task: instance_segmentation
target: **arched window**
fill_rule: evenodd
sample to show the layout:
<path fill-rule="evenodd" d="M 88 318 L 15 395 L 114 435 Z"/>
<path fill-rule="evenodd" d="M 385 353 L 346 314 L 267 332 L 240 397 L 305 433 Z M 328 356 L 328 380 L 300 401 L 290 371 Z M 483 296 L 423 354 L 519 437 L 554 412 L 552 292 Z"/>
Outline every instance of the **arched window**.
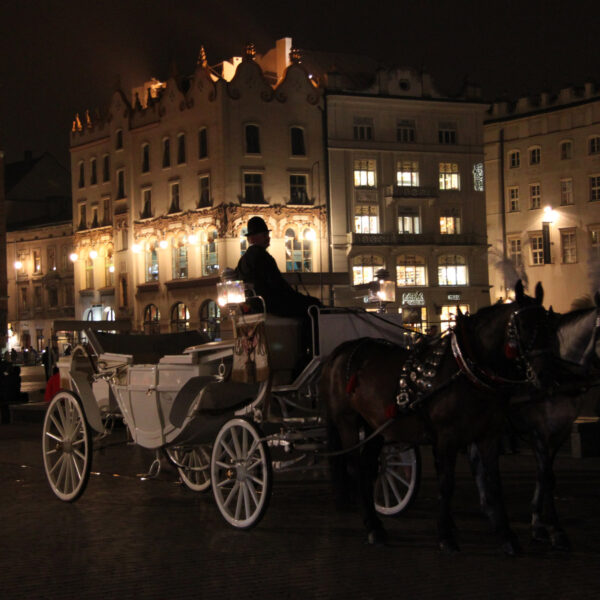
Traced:
<path fill-rule="evenodd" d="M 110 306 L 106 306 L 105 308 L 104 306 L 103 312 L 104 320 L 109 321 L 115 321 L 115 313 L 114 308 Z"/>
<path fill-rule="evenodd" d="M 385 265 L 382 257 L 377 255 L 360 255 L 353 258 L 352 263 L 353 285 L 357 285 L 369 283 L 375 279 L 375 273 Z"/>
<path fill-rule="evenodd" d="M 153 304 L 149 304 L 144 308 L 143 327 L 145 334 L 155 334 L 160 333 L 160 313 L 157 306 Z"/>
<path fill-rule="evenodd" d="M 172 279 L 186 279 L 188 276 L 188 257 L 187 246 L 184 242 L 182 237 L 173 240 L 172 247 Z"/>
<path fill-rule="evenodd" d="M 397 286 L 426 286 L 426 277 L 425 260 L 422 256 L 412 255 L 399 255 L 397 258 L 396 272 Z"/>
<path fill-rule="evenodd" d="M 219 270 L 217 251 L 217 246 L 216 242 L 218 237 L 218 233 L 216 229 L 212 229 L 205 233 L 203 245 L 203 276 L 217 275 Z"/>
<path fill-rule="evenodd" d="M 438 284 L 441 286 L 467 285 L 467 270 L 465 257 L 461 255 L 441 255 L 438 259 Z"/>
<path fill-rule="evenodd" d="M 113 250 L 109 247 L 106 251 L 104 264 L 105 268 L 105 287 L 109 288 L 114 286 L 114 272 L 115 270 L 113 256 Z"/>
<path fill-rule="evenodd" d="M 202 332 L 206 333 L 210 340 L 212 341 L 220 337 L 220 310 L 218 305 L 212 300 L 205 300 L 200 307 L 200 328 Z"/>
<path fill-rule="evenodd" d="M 186 305 L 182 302 L 178 302 L 172 307 L 171 312 L 171 332 L 181 332 L 189 330 L 190 322 L 190 314 L 188 309 Z"/>
<path fill-rule="evenodd" d="M 158 242 L 155 239 L 147 244 L 145 255 L 145 282 L 158 281 L 159 277 L 158 247 Z"/>
<path fill-rule="evenodd" d="M 116 131 L 115 145 L 115 149 L 119 150 L 123 149 L 123 131 L 120 129 Z"/>
<path fill-rule="evenodd" d="M 94 289 L 94 266 L 92 258 L 88 256 L 85 262 L 85 271 L 86 289 Z"/>
<path fill-rule="evenodd" d="M 314 231 L 309 228 L 304 228 L 301 237 L 297 236 L 296 232 L 292 228 L 288 228 L 285 233 L 286 267 L 286 272 L 312 272 L 313 250 L 313 243 L 315 236 Z"/>

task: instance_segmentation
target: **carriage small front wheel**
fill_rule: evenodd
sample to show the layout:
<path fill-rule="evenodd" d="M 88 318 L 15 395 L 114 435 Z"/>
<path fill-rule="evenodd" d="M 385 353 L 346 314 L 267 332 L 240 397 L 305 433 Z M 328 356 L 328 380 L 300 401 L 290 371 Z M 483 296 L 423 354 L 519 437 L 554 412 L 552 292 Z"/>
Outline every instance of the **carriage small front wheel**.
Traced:
<path fill-rule="evenodd" d="M 93 442 L 80 400 L 75 394 L 69 391 L 59 391 L 52 400 L 47 409 L 43 425 L 43 434 L 42 445 L 44 468 L 50 486 L 55 495 L 60 499 L 67 502 L 75 501 L 84 491 L 88 481 L 91 467 L 92 447 Z"/>
<path fill-rule="evenodd" d="M 176 466 L 182 482 L 191 490 L 197 492 L 204 492 L 208 490 L 211 484 L 210 473 L 211 450 L 209 445 L 199 445 L 188 448 L 176 447 L 178 448 L 168 448 L 167 453 Z"/>
<path fill-rule="evenodd" d="M 380 462 L 378 478 L 375 483 L 374 494 L 375 508 L 378 513 L 385 516 L 394 516 L 399 514 L 409 507 L 418 493 L 421 475 L 421 459 L 419 447 L 408 448 L 402 445 L 390 444 L 383 447 L 380 454 Z"/>
<path fill-rule="evenodd" d="M 214 498 L 221 514 L 230 525 L 239 529 L 248 529 L 256 525 L 263 516 L 268 506 L 272 487 L 272 469 L 268 447 L 261 432 L 254 423 L 244 418 L 235 418 L 226 422 L 221 428 L 215 439 L 211 459 L 211 479 Z"/>

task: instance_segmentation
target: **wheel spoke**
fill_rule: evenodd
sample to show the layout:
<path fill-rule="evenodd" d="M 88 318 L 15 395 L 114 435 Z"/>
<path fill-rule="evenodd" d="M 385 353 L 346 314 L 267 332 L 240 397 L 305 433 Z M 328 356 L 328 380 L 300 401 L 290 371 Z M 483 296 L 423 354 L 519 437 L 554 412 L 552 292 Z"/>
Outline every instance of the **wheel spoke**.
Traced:
<path fill-rule="evenodd" d="M 76 471 L 77 481 L 80 481 L 82 478 L 82 472 L 79 467 L 74 453 L 72 461 L 75 471 Z M 83 455 L 79 454 L 78 455 L 84 462 L 84 458 Z"/>
<path fill-rule="evenodd" d="M 48 431 L 46 431 L 46 436 L 47 436 L 54 440 L 58 442 L 62 442 L 63 440 L 63 439 L 53 434 Z"/>
<path fill-rule="evenodd" d="M 241 447 L 239 441 L 239 437 L 238 432 L 236 428 L 232 428 L 230 432 L 231 439 L 233 443 L 235 450 L 235 459 L 242 459 L 245 457 L 242 453 Z"/>
<path fill-rule="evenodd" d="M 253 480 L 247 479 L 246 484 L 247 482 L 247 489 L 252 498 L 253 501 L 255 506 L 258 506 L 259 503 L 259 499 L 257 495 L 256 491 L 252 482 L 252 481 Z"/>
<path fill-rule="evenodd" d="M 237 497 L 237 501 L 235 511 L 235 519 L 238 520 L 240 519 L 240 514 L 242 509 L 243 503 L 243 499 L 242 486 L 238 485 Z"/>
<path fill-rule="evenodd" d="M 261 479 L 251 474 L 247 474 L 247 476 L 250 480 L 254 482 L 258 485 L 262 487 L 265 483 L 264 479 Z"/>
<path fill-rule="evenodd" d="M 390 473 L 386 473 L 386 480 L 389 486 L 389 487 L 397 501 L 398 504 L 403 498 L 398 489 Z"/>
<path fill-rule="evenodd" d="M 225 440 L 222 439 L 220 442 L 221 446 L 233 461 L 234 460 L 236 459 L 236 455 L 235 454 L 231 449 Z"/>
<path fill-rule="evenodd" d="M 225 479 L 217 483 L 217 487 L 221 488 L 225 488 L 224 487 L 232 484 L 233 483 L 231 479 Z M 235 483 L 237 483 L 236 481 L 234 484 L 234 488 L 235 487 Z"/>
<path fill-rule="evenodd" d="M 59 458 L 58 458 L 54 464 L 49 470 L 49 475 L 52 475 L 56 468 L 60 465 L 61 465 L 64 460 L 65 455 L 62 453 Z"/>
<path fill-rule="evenodd" d="M 54 415 L 55 414 L 50 414 L 50 418 L 55 427 L 59 434 L 60 435 L 64 438 L 64 430 L 61 424 L 59 424 Z M 48 436 L 49 435 L 51 433 L 47 432 Z M 54 438 L 57 439 L 58 441 L 58 438 Z"/>
<path fill-rule="evenodd" d="M 251 500 L 247 484 L 246 486 L 245 481 L 242 485 L 243 496 L 245 512 L 245 518 L 249 518 L 253 511 L 251 505 Z"/>
<path fill-rule="evenodd" d="M 252 471 L 253 470 L 258 466 L 262 465 L 262 459 L 259 457 L 246 467 L 247 472 L 248 471 Z"/>
<path fill-rule="evenodd" d="M 242 453 L 243 451 L 242 457 L 246 457 L 249 455 L 248 450 L 248 430 L 244 428 L 243 430 L 242 437 Z"/>
<path fill-rule="evenodd" d="M 410 481 L 406 479 L 396 471 L 388 470 L 387 475 L 392 477 L 403 484 L 405 487 L 409 488 L 410 486 Z"/>
<path fill-rule="evenodd" d="M 380 478 L 380 483 L 381 489 L 383 493 L 383 504 L 386 508 L 390 506 L 390 502 L 389 491 L 387 484 L 386 486 L 387 477 L 385 477 Z"/>
<path fill-rule="evenodd" d="M 82 462 L 85 462 L 85 455 L 80 452 L 81 451 L 75 450 L 74 451 L 74 455 L 75 455 L 80 458 Z"/>
<path fill-rule="evenodd" d="M 85 438 L 81 438 L 81 439 L 76 440 L 72 442 L 72 446 L 80 446 L 80 445 L 85 443 Z"/>

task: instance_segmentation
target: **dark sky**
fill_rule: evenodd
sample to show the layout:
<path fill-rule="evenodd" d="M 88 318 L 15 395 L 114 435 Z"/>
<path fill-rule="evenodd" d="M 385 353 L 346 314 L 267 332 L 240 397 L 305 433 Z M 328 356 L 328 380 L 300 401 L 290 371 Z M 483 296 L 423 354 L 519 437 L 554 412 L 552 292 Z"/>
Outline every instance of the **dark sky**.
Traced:
<path fill-rule="evenodd" d="M 555 91 L 566 85 L 595 81 L 600 85 L 600 1 L 581 0 L 496 0 L 419 0 L 373 1 L 303 0 L 293 2 L 265 0 L 0 0 L 0 149 L 5 151 L 8 161 L 19 160 L 27 148 L 37 155 L 48 150 L 63 162 L 68 163 L 68 133 L 74 113 L 106 106 L 119 76 L 124 90 L 153 76 L 165 78 L 171 58 L 177 62 L 180 74 L 191 74 L 200 45 L 205 45 L 210 65 L 240 53 L 247 41 L 254 41 L 260 54 L 271 48 L 278 37 L 291 36 L 298 47 L 314 50 L 341 51 L 366 54 L 391 64 L 427 68 L 441 90 L 452 94 L 460 88 L 466 76 L 483 87 L 484 98 L 492 100 L 505 93 L 512 98 L 544 90 Z"/>

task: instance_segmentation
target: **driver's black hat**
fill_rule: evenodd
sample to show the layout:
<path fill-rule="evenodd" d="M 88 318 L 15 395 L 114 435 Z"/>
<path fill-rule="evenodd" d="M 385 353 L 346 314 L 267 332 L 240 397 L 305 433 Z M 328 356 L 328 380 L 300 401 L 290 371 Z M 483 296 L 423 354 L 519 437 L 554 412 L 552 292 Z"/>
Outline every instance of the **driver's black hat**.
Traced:
<path fill-rule="evenodd" d="M 267 233 L 271 230 L 268 229 L 266 222 L 260 217 L 256 216 L 249 219 L 247 227 L 247 231 L 246 236 L 254 235 L 260 233 Z"/>

